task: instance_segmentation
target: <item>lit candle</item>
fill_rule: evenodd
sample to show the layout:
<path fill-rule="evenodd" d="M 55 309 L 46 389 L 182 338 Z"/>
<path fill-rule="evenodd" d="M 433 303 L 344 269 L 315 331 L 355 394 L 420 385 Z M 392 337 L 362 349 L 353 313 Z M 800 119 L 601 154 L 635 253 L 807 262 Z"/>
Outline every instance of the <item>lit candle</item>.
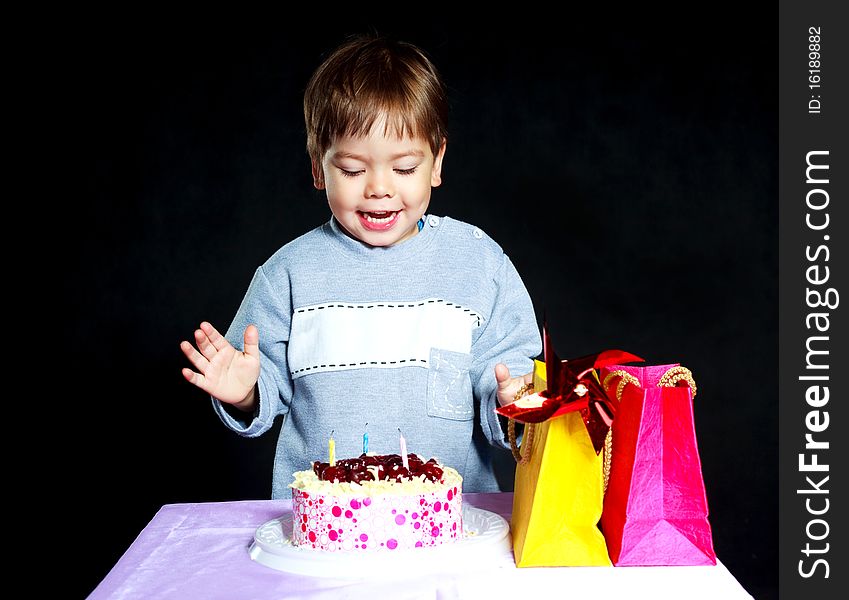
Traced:
<path fill-rule="evenodd" d="M 406 440 L 405 439 L 399 428 L 400 440 L 400 448 L 402 460 L 402 464 L 405 469 L 409 470 L 409 464 L 407 454 Z"/>
<path fill-rule="evenodd" d="M 363 454 L 368 453 L 369 443 L 369 439 L 367 431 L 366 431 L 363 436 Z M 368 424 L 369 423 L 366 423 L 366 428 Z"/>
<path fill-rule="evenodd" d="M 332 436 L 333 432 L 332 430 L 330 437 L 328 447 L 329 445 L 329 466 L 335 466 L 335 442 Z"/>

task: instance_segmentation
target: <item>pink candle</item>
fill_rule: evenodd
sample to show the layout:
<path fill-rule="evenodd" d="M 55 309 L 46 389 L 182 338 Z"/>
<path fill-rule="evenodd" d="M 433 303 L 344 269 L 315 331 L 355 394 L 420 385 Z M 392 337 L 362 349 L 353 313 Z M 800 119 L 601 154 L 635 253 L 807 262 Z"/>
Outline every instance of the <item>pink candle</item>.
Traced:
<path fill-rule="evenodd" d="M 404 437 L 401 433 L 399 428 L 400 440 L 400 449 L 402 460 L 402 464 L 405 469 L 409 470 L 409 465 L 407 453 L 406 441 Z"/>

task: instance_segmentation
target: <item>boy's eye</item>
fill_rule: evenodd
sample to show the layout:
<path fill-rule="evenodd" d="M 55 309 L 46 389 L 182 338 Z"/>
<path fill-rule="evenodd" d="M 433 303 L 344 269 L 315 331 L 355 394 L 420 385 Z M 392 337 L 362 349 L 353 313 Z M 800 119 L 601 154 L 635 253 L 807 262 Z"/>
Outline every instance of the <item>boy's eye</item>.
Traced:
<path fill-rule="evenodd" d="M 340 167 L 339 169 L 341 173 L 344 177 L 355 177 L 359 175 L 365 171 L 359 170 L 355 171 L 347 170 Z M 416 172 L 417 166 L 407 169 L 394 169 L 395 172 L 400 175 L 411 175 Z"/>

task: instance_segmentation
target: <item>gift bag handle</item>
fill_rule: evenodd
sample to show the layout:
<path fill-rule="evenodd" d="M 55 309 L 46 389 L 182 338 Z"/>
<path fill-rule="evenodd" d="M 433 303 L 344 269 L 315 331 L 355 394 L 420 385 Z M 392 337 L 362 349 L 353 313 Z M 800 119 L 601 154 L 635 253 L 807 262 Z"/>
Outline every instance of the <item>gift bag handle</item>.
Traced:
<path fill-rule="evenodd" d="M 621 402 L 621 397 L 626 385 L 630 383 L 639 386 L 639 380 L 634 376 L 623 370 L 617 370 L 608 374 L 604 379 L 602 383 L 605 391 L 609 391 L 611 380 L 619 377 L 620 379 L 616 389 L 616 395 L 617 401 Z M 608 431 L 604 442 L 603 471 L 604 480 L 603 483 L 603 491 L 606 495 L 612 462 L 612 451 L 613 445 L 612 426 Z"/>
<path fill-rule="evenodd" d="M 508 418 L 508 436 L 513 456 L 517 464 L 525 464 L 529 461 L 533 442 L 534 432 L 534 424 L 526 422 L 523 442 L 520 450 L 517 443 L 515 427 L 516 420 Z M 514 401 L 518 401 L 525 394 L 533 390 L 533 383 L 529 383 L 521 386 L 514 396 Z"/>
<path fill-rule="evenodd" d="M 686 382 L 691 389 L 693 398 L 695 398 L 697 391 L 697 387 L 691 372 L 688 368 L 680 366 L 669 368 L 660 379 L 658 383 L 658 387 L 676 387 L 678 383 L 682 381 Z"/>
<path fill-rule="evenodd" d="M 517 443 L 515 429 L 515 419 L 508 419 L 508 438 L 510 442 L 512 454 L 518 464 L 526 464 L 530 457 L 530 451 L 532 446 L 535 428 L 533 423 L 525 423 L 525 429 L 524 438 L 520 449 Z"/>

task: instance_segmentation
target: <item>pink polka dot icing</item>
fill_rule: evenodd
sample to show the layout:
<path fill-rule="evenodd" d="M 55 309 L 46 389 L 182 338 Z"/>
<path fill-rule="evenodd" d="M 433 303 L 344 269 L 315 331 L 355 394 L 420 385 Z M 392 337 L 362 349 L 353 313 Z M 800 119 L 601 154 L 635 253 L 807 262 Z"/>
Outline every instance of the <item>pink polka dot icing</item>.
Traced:
<path fill-rule="evenodd" d="M 344 491 L 335 489 L 339 484 L 330 484 L 322 491 L 312 489 L 308 492 L 292 485 L 293 511 L 293 544 L 303 547 L 332 552 L 393 552 L 421 547 L 431 547 L 460 540 L 463 536 L 461 487 L 452 482 L 450 486 L 438 484 L 433 491 L 422 492 L 414 486 L 411 494 L 397 493 L 403 491 L 408 482 L 398 482 L 399 489 L 389 493 L 378 493 L 371 489 L 371 495 L 354 495 L 356 486 L 348 486 Z"/>

